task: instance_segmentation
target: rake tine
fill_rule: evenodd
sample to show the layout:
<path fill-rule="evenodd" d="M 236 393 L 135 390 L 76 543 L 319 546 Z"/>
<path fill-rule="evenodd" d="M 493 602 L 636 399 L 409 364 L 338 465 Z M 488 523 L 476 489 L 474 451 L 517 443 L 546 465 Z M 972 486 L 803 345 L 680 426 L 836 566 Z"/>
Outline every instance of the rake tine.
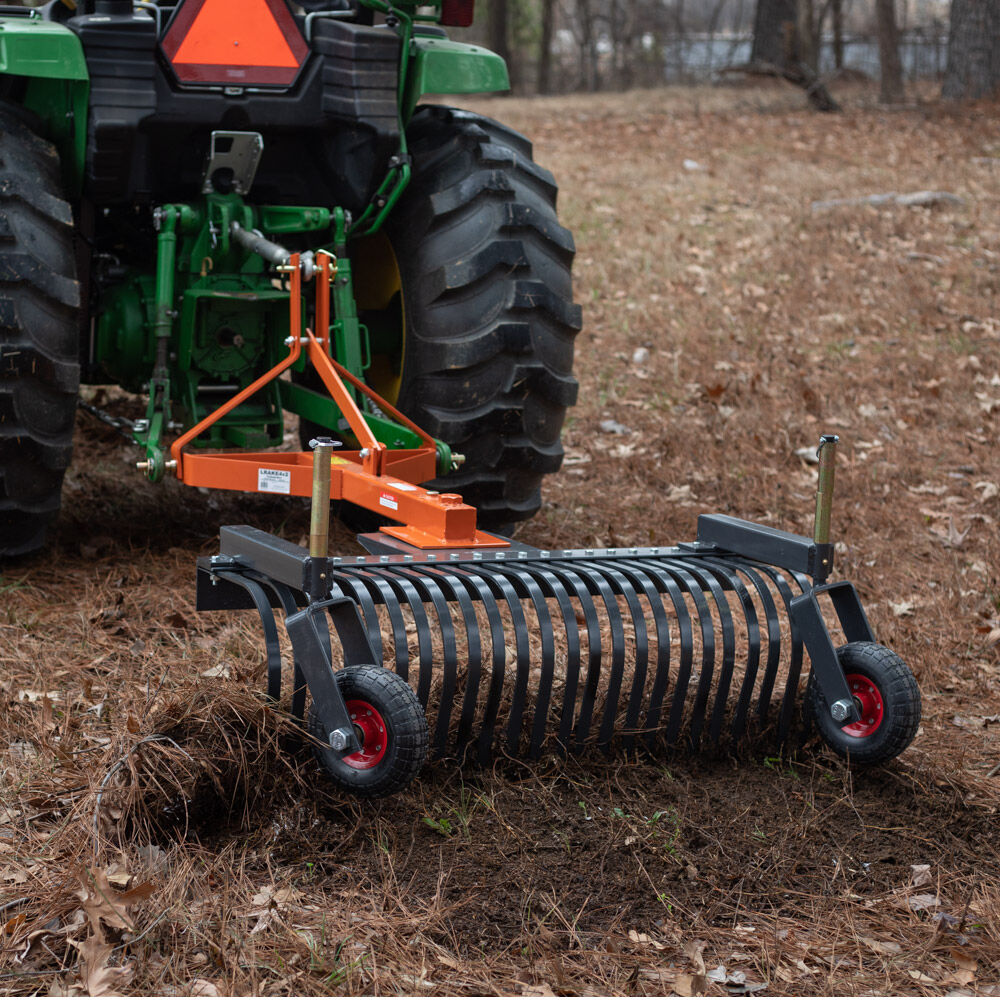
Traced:
<path fill-rule="evenodd" d="M 761 647 L 759 622 L 755 606 L 749 592 L 737 573 L 729 565 L 706 558 L 703 562 L 724 586 L 728 584 L 740 600 L 744 615 L 747 632 L 747 655 L 744 679 L 748 676 L 755 676 L 759 665 Z M 710 739 L 717 745 L 720 739 L 723 721 L 728 701 L 734 667 L 734 657 L 720 679 L 712 714 L 710 730 Z"/>
<path fill-rule="evenodd" d="M 370 644 L 378 663 L 383 662 L 382 639 L 378 616 L 373 599 L 375 584 L 370 575 L 361 570 L 355 570 L 348 573 L 335 574 L 334 578 L 340 585 L 349 587 L 356 602 L 360 605 Z"/>
<path fill-rule="evenodd" d="M 780 662 L 781 646 L 781 632 L 776 609 L 771 592 L 757 571 L 751 565 L 740 563 L 735 568 L 750 580 L 762 604 L 767 631 L 767 658 L 764 674 L 765 679 L 769 677 L 772 685 Z M 747 666 L 731 730 L 734 740 L 738 741 L 746 736 L 747 716 L 759 669 L 759 656 L 758 661 L 752 665 Z"/>
<path fill-rule="evenodd" d="M 599 594 L 607 611 L 612 641 L 612 659 L 607 706 L 598 737 L 598 745 L 607 750 L 613 725 L 617 692 L 613 701 L 610 694 L 616 678 L 619 687 L 624 670 L 625 650 L 623 624 L 620 611 L 611 589 L 603 578 L 579 563 L 572 563 L 572 573 L 582 581 L 590 594 Z M 599 625 L 594 604 L 589 602 L 593 612 L 593 626 L 588 615 L 588 639 L 591 644 L 589 668 L 577 731 L 577 745 L 581 750 L 590 730 L 599 683 L 601 660 L 601 641 Z"/>
<path fill-rule="evenodd" d="M 395 601 L 400 602 L 405 601 L 409 606 L 413 615 L 418 645 L 418 677 L 417 696 L 420 703 L 426 710 L 428 703 L 432 680 L 433 654 L 430 625 L 423 604 L 416 589 L 410 581 L 385 570 L 381 567 L 370 567 L 371 572 L 384 579 L 390 585 Z"/>
<path fill-rule="evenodd" d="M 461 567 L 454 567 L 455 573 L 473 598 L 477 596 L 483 602 L 487 619 L 490 625 L 492 659 L 490 687 L 487 696 L 483 722 L 478 743 L 478 757 L 481 764 L 486 765 L 491 761 L 493 738 L 502 698 L 506 664 L 506 648 L 505 637 L 498 604 L 489 585 L 480 577 Z"/>
<path fill-rule="evenodd" d="M 539 627 L 542 649 L 542 661 L 540 681 L 529 750 L 529 759 L 536 760 L 540 757 L 546 726 L 554 672 L 555 656 L 554 630 L 545 597 L 538 583 L 528 571 L 518 566 L 497 564 L 495 569 L 520 583 L 533 603 Z"/>
<path fill-rule="evenodd" d="M 293 643 L 293 687 L 291 705 L 291 713 L 293 717 L 300 720 L 304 719 L 307 684 L 303 673 Z M 298 610 L 296 599 L 290 588 L 279 582 L 267 577 L 259 577 L 261 582 L 266 581 L 266 586 L 273 592 L 281 607 L 286 617 L 295 614 Z M 325 637 L 329 649 L 329 631 Z"/>
<path fill-rule="evenodd" d="M 700 744 L 700 734 L 705 718 L 709 692 L 713 675 L 716 655 L 716 644 L 711 612 L 700 582 L 689 572 L 687 567 L 678 561 L 670 565 L 670 569 L 684 591 L 690 595 L 695 606 L 702 642 L 702 655 L 701 668 L 689 725 L 688 743 L 692 749 L 697 750 Z M 682 711 L 689 679 L 685 678 L 685 686 L 675 689 L 675 701 L 672 707 L 672 724 L 676 712 L 678 720 Z M 676 700 L 679 694 L 680 705 Z"/>
<path fill-rule="evenodd" d="M 803 643 L 796 624 L 789 612 L 789 619 L 791 639 L 790 662 L 784 695 L 779 713 L 778 732 L 779 743 L 784 743 L 790 729 L 793 703 L 796 696 L 803 658 Z M 787 612 L 793 595 L 786 579 L 781 571 L 765 564 L 752 564 L 771 579 L 782 598 Z M 772 692 L 768 690 L 768 703 Z M 763 724 L 764 718 L 762 709 L 761 721 Z"/>
<path fill-rule="evenodd" d="M 452 616 L 446 599 L 436 579 L 396 564 L 393 568 L 394 573 L 411 581 L 423 600 L 431 602 L 437 616 L 443 651 L 443 676 L 435 735 L 435 753 L 438 758 L 444 756 L 447 746 L 447 740 L 457 681 L 458 656 L 455 631 Z"/>
<path fill-rule="evenodd" d="M 634 584 L 615 566 L 601 567 L 597 563 L 586 564 L 596 570 L 600 569 L 615 584 L 615 591 L 625 597 L 632 619 L 635 638 L 635 664 L 625 723 L 624 749 L 630 753 L 634 745 L 634 740 L 648 668 L 648 633 L 645 616 L 638 600 Z M 609 683 L 608 712 L 616 710 L 623 678 L 623 674 L 612 678 Z"/>
<path fill-rule="evenodd" d="M 479 628 L 474 607 L 464 584 L 455 576 L 438 568 L 427 566 L 424 570 L 435 577 L 447 594 L 449 600 L 458 602 L 462 613 L 467 638 L 468 654 L 466 669 L 466 684 L 457 737 L 457 748 L 460 756 L 463 756 L 470 741 L 481 679 L 482 655 L 482 648 Z"/>
<path fill-rule="evenodd" d="M 386 608 L 393 634 L 393 650 L 395 662 L 395 672 L 405 680 L 409 681 L 409 655 L 406 628 L 399 603 L 390 584 L 379 575 L 357 569 L 357 577 L 365 586 L 377 603 Z M 385 655 L 381 649 L 381 629 L 376 627 L 379 639 L 378 648 L 382 663 Z M 371 608 L 372 619 L 377 622 L 377 611 L 373 604 Z M 368 613 L 367 608 L 364 615 L 367 621 Z"/>
<path fill-rule="evenodd" d="M 282 669 L 279 635 L 270 600 L 261 584 L 242 573 L 224 571 L 220 570 L 215 574 L 220 578 L 239 586 L 248 593 L 261 619 L 264 634 L 268 682 L 267 695 L 269 699 L 276 702 L 280 700 Z"/>
<path fill-rule="evenodd" d="M 530 648 L 528 640 L 528 627 L 518 595 L 508 579 L 500 573 L 492 572 L 490 567 L 480 566 L 476 569 L 493 587 L 495 595 L 503 598 L 509 607 L 512 619 L 516 648 L 516 663 L 515 684 L 507 730 L 508 753 L 512 756 L 518 756 L 520 732 L 530 675 Z"/>
<path fill-rule="evenodd" d="M 710 593 L 718 610 L 723 650 L 721 670 L 718 676 L 718 687 L 716 697 L 717 707 L 720 698 L 724 699 L 727 693 L 735 663 L 735 631 L 729 603 L 717 580 L 711 575 L 703 573 L 696 560 L 684 561 L 687 569 L 702 589 L 702 594 Z M 714 659 L 701 677 L 691 727 L 692 746 L 697 749 L 700 745 L 702 730 L 708 714 L 708 706 L 715 663 Z M 714 624 L 709 616 L 710 625 Z"/>
<path fill-rule="evenodd" d="M 654 615 L 663 614 L 665 622 L 662 637 L 658 637 L 658 663 L 650 698 L 650 705 L 646 722 L 646 744 L 648 749 L 653 750 L 660 723 L 663 702 L 669 689 L 670 675 L 670 627 L 666 617 L 665 595 L 670 597 L 678 627 L 680 650 L 680 661 L 678 681 L 686 687 L 691 670 L 693 655 L 693 636 L 689 612 L 683 594 L 671 576 L 658 571 L 654 564 L 643 564 L 641 572 L 649 577 L 656 595 L 650 595 L 650 602 L 654 610 Z M 667 735 L 667 742 L 675 739 L 680 726 L 680 716 L 677 712 L 677 718 L 674 736 Z M 679 706 L 683 707 L 683 695 L 676 701 Z M 632 567 L 633 572 L 640 572 Z"/>
<path fill-rule="evenodd" d="M 641 587 L 649 603 L 653 615 L 657 641 L 657 661 L 650 696 L 649 709 L 646 716 L 645 733 L 647 746 L 651 746 L 655 730 L 659 723 L 660 710 L 669 682 L 670 651 L 670 626 L 662 596 L 650 578 L 642 571 L 622 566 L 621 571 L 633 585 Z M 638 683 L 638 676 L 633 684 L 632 697 L 635 703 L 634 729 L 639 727 L 638 719 L 641 700 L 646 681 L 644 675 L 642 687 Z M 627 748 L 632 749 L 632 736 L 626 739 Z"/>
<path fill-rule="evenodd" d="M 425 602 L 431 603 L 437 616 L 444 660 L 443 677 L 435 738 L 435 754 L 440 757 L 444 754 L 447 744 L 447 735 L 457 676 L 457 649 L 451 615 L 446 602 L 435 582 L 396 564 L 395 566 L 378 569 L 392 585 L 397 586 L 405 593 L 414 614 L 417 631 L 420 666 L 418 688 L 418 698 L 426 711 L 429 701 L 434 662 L 431 623 L 425 607 Z"/>
<path fill-rule="evenodd" d="M 582 580 L 567 567 L 552 566 L 541 572 L 552 579 L 552 586 L 565 616 L 570 653 L 568 657 L 566 681 L 560 725 L 559 740 L 564 752 L 568 749 L 572 734 L 579 684 L 581 661 L 578 624 L 575 610 L 570 602 L 570 589 L 580 603 L 580 610 L 587 628 L 588 642 L 588 669 L 586 685 L 590 687 L 592 677 L 595 690 L 600 667 L 600 633 L 596 610 L 591 595 Z M 589 729 L 589 716 L 584 723 L 584 711 L 582 706 L 577 728 L 577 743 L 581 747 Z"/>
<path fill-rule="evenodd" d="M 644 573 L 648 573 L 660 592 L 670 596 L 677 620 L 680 650 L 680 663 L 672 697 L 667 732 L 665 738 L 668 745 L 673 745 L 678 738 L 682 723 L 685 698 L 693 666 L 693 626 L 688 606 L 683 593 L 667 566 L 656 562 L 642 561 L 640 565 Z M 647 722 L 650 735 L 646 744 L 652 748 L 654 740 L 654 731 L 659 725 L 660 704 L 655 699 L 655 689 Z M 669 682 L 669 674 L 657 679 L 661 686 L 660 700 L 665 696 Z"/>
<path fill-rule="evenodd" d="M 799 683 L 803 661 L 801 650 L 804 644 L 794 619 L 791 626 L 793 641 L 798 638 L 800 649 L 800 654 L 797 660 L 793 657 L 789 672 L 789 681 L 785 694 L 782 706 L 782 723 L 779 727 L 779 737 L 783 743 L 790 733 L 796 707 Z M 811 581 L 803 574 L 791 569 L 788 574 L 793 578 L 801 594 L 806 592 L 812 588 Z"/>

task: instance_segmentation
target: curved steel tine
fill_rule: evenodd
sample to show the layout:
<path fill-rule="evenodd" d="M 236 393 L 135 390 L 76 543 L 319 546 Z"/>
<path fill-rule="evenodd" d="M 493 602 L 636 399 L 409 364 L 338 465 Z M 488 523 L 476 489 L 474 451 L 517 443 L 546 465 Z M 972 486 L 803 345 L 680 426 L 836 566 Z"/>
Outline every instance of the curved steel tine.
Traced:
<path fill-rule="evenodd" d="M 673 745 L 678 738 L 682 723 L 687 690 L 692 672 L 694 647 L 693 626 L 686 600 L 667 564 L 644 560 L 637 564 L 652 578 L 660 592 L 670 596 L 677 620 L 680 650 L 678 674 L 673 693 L 665 740 L 668 745 Z M 659 705 L 655 697 L 655 687 L 647 727 L 651 732 L 646 744 L 652 749 L 654 742 L 654 732 L 659 726 Z M 661 702 L 667 690 L 669 676 L 663 676 L 660 697 Z"/>
<path fill-rule="evenodd" d="M 753 585 L 762 606 L 767 632 L 767 658 L 761 683 L 761 689 L 767 684 L 769 692 L 772 688 L 780 664 L 781 650 L 781 628 L 776 606 L 770 589 L 755 567 L 743 561 L 737 561 L 733 564 Z M 745 676 L 733 723 L 732 732 L 735 741 L 739 741 L 747 735 L 749 707 L 753 696 L 753 688 L 756 682 L 756 675 L 748 671 Z M 763 713 L 758 715 L 761 723 L 766 712 L 766 703 Z"/>
<path fill-rule="evenodd" d="M 576 612 L 564 583 L 545 566 L 534 565 L 531 570 L 544 584 L 546 595 L 553 598 L 557 601 L 564 624 L 566 639 L 566 651 L 567 659 L 563 703 L 561 711 L 559 731 L 557 739 L 560 750 L 565 754 L 571 736 L 581 660 L 581 651 L 579 629 L 577 622 Z"/>
<path fill-rule="evenodd" d="M 264 633 L 268 682 L 267 695 L 269 699 L 276 702 L 280 700 L 282 665 L 279 636 L 276 622 L 270 600 L 261 584 L 237 571 L 216 570 L 215 575 L 244 589 L 250 597 L 261 619 Z"/>
<path fill-rule="evenodd" d="M 409 681 L 409 654 L 406 630 L 399 603 L 391 587 L 386 580 L 376 574 L 368 572 L 366 568 L 350 568 L 350 577 L 357 579 L 344 580 L 349 583 L 353 593 L 368 593 L 373 600 L 370 610 L 366 605 L 362 604 L 363 615 L 366 622 L 373 621 L 377 624 L 378 618 L 376 604 L 381 604 L 387 610 L 393 634 L 393 649 L 395 664 L 395 672 L 405 680 Z M 385 664 L 385 654 L 381 639 L 381 627 L 376 627 L 377 642 L 372 642 L 373 649 L 380 662 Z M 364 589 L 358 588 L 357 583 L 364 584 Z M 369 625 L 369 636 L 373 631 Z"/>
<path fill-rule="evenodd" d="M 670 574 L 662 571 L 656 563 L 642 563 L 642 570 L 652 581 L 660 599 L 658 603 L 665 609 L 662 595 L 669 595 L 677 622 L 680 651 L 678 674 L 675 686 L 666 742 L 671 745 L 676 739 L 680 729 L 686 690 L 689 682 L 693 660 L 693 629 L 688 608 L 681 589 Z M 668 622 L 664 643 L 667 653 L 666 660 L 658 668 L 651 695 L 646 727 L 648 734 L 646 739 L 647 747 L 651 750 L 655 747 L 656 734 L 659 729 L 663 701 L 669 688 L 669 651 L 670 635 Z"/>
<path fill-rule="evenodd" d="M 443 663 L 443 676 L 435 735 L 435 755 L 440 757 L 445 755 L 457 681 L 457 667 L 458 659 L 456 637 L 450 609 L 438 581 L 425 573 L 398 564 L 392 567 L 393 572 L 409 579 L 419 588 L 423 589 L 429 597 L 437 615 L 442 639 Z"/>
<path fill-rule="evenodd" d="M 334 575 L 334 579 L 338 581 L 342 591 L 345 587 L 350 589 L 349 595 L 360 606 L 369 641 L 378 663 L 383 662 L 382 638 L 378 614 L 370 591 L 374 584 L 363 569 L 348 568 Z"/>
<path fill-rule="evenodd" d="M 307 690 L 307 683 L 301 669 L 297 653 L 293 646 L 294 678 L 291 705 L 291 713 L 294 718 L 302 720 L 305 714 L 305 702 Z M 287 618 L 298 611 L 297 603 L 291 588 L 271 578 L 259 575 L 259 581 L 273 592 Z M 327 647 L 329 650 L 329 636 L 327 632 Z"/>
<path fill-rule="evenodd" d="M 624 748 L 628 753 L 633 749 L 635 733 L 638 727 L 638 720 L 648 667 L 648 633 L 645 616 L 637 598 L 635 587 L 613 563 L 586 562 L 588 566 L 603 573 L 613 581 L 619 593 L 624 596 L 632 619 L 635 642 L 635 661 L 633 671 L 633 682 L 626 712 Z M 609 740 L 617 710 L 617 705 L 624 676 L 624 644 L 623 640 L 623 667 L 617 678 L 613 676 L 609 681 L 608 707 L 605 718 L 610 713 L 608 732 Z"/>
<path fill-rule="evenodd" d="M 515 684 L 507 731 L 508 752 L 511 756 L 518 757 L 521 726 L 530 675 L 530 649 L 527 624 L 518 595 L 508 579 L 501 574 L 493 571 L 493 567 L 478 564 L 475 569 L 485 579 L 493 583 L 508 605 L 512 618 L 516 652 L 516 663 Z"/>
<path fill-rule="evenodd" d="M 722 637 L 723 653 L 721 669 L 718 676 L 717 699 L 727 694 L 735 664 L 735 630 L 729 604 L 721 587 L 714 577 L 701 571 L 696 560 L 681 560 L 691 575 L 703 589 L 703 594 L 707 590 L 712 596 L 718 609 Z M 700 680 L 691 726 L 691 736 L 692 744 L 695 749 L 699 748 L 702 730 L 707 714 L 715 658 Z M 709 625 L 713 624 L 709 618 Z"/>
<path fill-rule="evenodd" d="M 749 592 L 733 566 L 720 560 L 705 558 L 700 563 L 709 568 L 724 587 L 727 583 L 739 599 L 743 610 L 747 633 L 747 654 L 740 700 L 737 705 L 738 716 L 744 695 L 749 701 L 749 690 L 745 682 L 748 677 L 755 679 L 759 665 L 761 648 L 761 636 L 757 611 Z M 715 744 L 719 742 L 730 691 L 733 669 L 732 664 L 720 679 L 710 725 L 710 738 Z"/>
<path fill-rule="evenodd" d="M 414 617 L 418 647 L 419 672 L 417 691 L 417 698 L 426 712 L 428 704 L 432 678 L 433 654 L 430 625 L 420 596 L 412 582 L 407 579 L 394 575 L 381 566 L 368 566 L 369 571 L 387 581 L 390 586 L 397 601 L 407 601 Z"/>
<path fill-rule="evenodd" d="M 635 587 L 640 588 L 648 600 L 653 616 L 657 640 L 657 662 L 650 697 L 650 706 L 648 711 L 645 732 L 647 747 L 651 747 L 656 728 L 659 723 L 659 714 L 669 681 L 670 649 L 670 628 L 662 597 L 652 580 L 646 573 L 626 563 L 616 565 L 617 570 Z M 645 670 L 641 682 L 637 671 L 633 684 L 626 724 L 627 728 L 637 729 L 641 703 L 645 685 Z M 626 749 L 631 751 L 633 739 L 630 734 L 625 741 Z"/>
<path fill-rule="evenodd" d="M 803 659 L 803 642 L 795 621 L 790 614 L 790 603 L 793 597 L 792 591 L 782 571 L 769 565 L 752 562 L 754 567 L 768 576 L 774 583 L 784 602 L 789 621 L 791 638 L 790 660 L 786 685 L 779 716 L 778 731 L 778 742 L 784 745 L 790 730 L 793 711 L 797 698 L 797 692 Z M 768 690 L 768 701 L 772 692 Z"/>
<path fill-rule="evenodd" d="M 704 722 L 710 688 L 714 672 L 715 658 L 715 642 L 714 627 L 709 606 L 702 589 L 702 585 L 679 560 L 672 560 L 661 564 L 664 569 L 671 573 L 693 600 L 696 609 L 702 640 L 702 665 L 689 725 L 689 745 L 694 749 L 698 748 L 700 741 L 700 733 Z M 682 690 L 679 683 L 675 691 L 675 701 L 672 706 L 670 730 L 674 730 L 675 715 L 679 726 L 679 712 L 683 707 L 676 702 L 678 693 L 683 701 L 686 695 L 688 676 Z"/>
<path fill-rule="evenodd" d="M 482 648 L 478 623 L 474 606 L 463 582 L 442 567 L 428 566 L 422 567 L 423 572 L 434 576 L 446 592 L 446 599 L 458 603 L 463 617 L 467 642 L 466 683 L 456 743 L 459 756 L 463 756 L 470 742 L 481 680 Z"/>
<path fill-rule="evenodd" d="M 607 610 L 612 640 L 612 659 L 605 710 L 598 735 L 598 745 L 606 751 L 609 747 L 612 736 L 619 692 L 624 674 L 625 652 L 624 626 L 620 610 L 614 594 L 602 572 L 574 561 L 571 566 L 591 591 L 599 594 Z M 586 716 L 588 729 L 596 698 L 598 678 L 595 671 L 594 677 L 588 676 L 581 714 L 581 722 Z"/>
<path fill-rule="evenodd" d="M 505 563 L 496 563 L 491 568 L 519 582 L 532 600 L 539 628 L 542 650 L 542 662 L 539 689 L 537 696 L 529 750 L 529 759 L 535 760 L 540 757 L 545 733 L 554 672 L 555 658 L 554 630 L 545 597 L 536 580 L 526 567 Z"/>
<path fill-rule="evenodd" d="M 484 718 L 478 741 L 478 757 L 483 766 L 491 761 L 493 738 L 502 698 L 506 660 L 506 641 L 498 603 L 489 584 L 480 577 L 461 566 L 449 567 L 472 597 L 483 601 L 486 618 L 490 625 L 491 645 L 491 679 L 484 712 Z"/>
<path fill-rule="evenodd" d="M 586 584 L 573 570 L 571 563 L 563 564 L 547 564 L 546 569 L 567 592 L 576 596 L 587 628 L 588 644 L 588 663 L 584 694 L 576 727 L 576 748 L 581 750 L 589 734 L 592 712 L 600 675 L 602 645 L 597 611 L 591 594 Z M 560 740 L 563 746 L 568 748 L 573 726 L 579 682 L 580 657 L 577 631 L 577 655 L 575 661 L 569 660 L 560 728 Z M 571 617 L 576 620 L 575 611 Z"/>

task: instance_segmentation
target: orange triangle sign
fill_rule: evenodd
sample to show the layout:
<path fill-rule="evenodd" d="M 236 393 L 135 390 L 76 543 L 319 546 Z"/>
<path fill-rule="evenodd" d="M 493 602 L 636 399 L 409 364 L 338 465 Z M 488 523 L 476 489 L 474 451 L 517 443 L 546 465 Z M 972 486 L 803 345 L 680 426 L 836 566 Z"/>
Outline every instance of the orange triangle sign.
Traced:
<path fill-rule="evenodd" d="M 293 82 L 309 51 L 294 22 L 284 0 L 186 0 L 175 16 L 164 37 L 163 48 L 181 82 L 288 85 Z"/>

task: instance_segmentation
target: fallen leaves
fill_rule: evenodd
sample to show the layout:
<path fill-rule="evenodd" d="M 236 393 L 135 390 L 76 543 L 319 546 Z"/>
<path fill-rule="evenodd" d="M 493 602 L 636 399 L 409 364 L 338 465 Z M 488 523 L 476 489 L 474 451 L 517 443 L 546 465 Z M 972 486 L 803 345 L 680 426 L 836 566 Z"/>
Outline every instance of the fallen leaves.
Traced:
<path fill-rule="evenodd" d="M 128 914 L 129 907 L 151 895 L 155 887 L 150 883 L 145 883 L 122 894 L 112 887 L 108 872 L 85 869 L 80 876 L 81 889 L 76 893 L 86 916 L 88 935 L 82 940 L 69 938 L 69 943 L 75 947 L 81 959 L 80 980 L 85 991 L 91 996 L 115 995 L 132 981 L 133 971 L 129 966 L 111 963 L 117 947 L 108 939 L 109 932 L 133 930 Z M 123 880 L 113 871 L 111 875 L 120 885 Z"/>

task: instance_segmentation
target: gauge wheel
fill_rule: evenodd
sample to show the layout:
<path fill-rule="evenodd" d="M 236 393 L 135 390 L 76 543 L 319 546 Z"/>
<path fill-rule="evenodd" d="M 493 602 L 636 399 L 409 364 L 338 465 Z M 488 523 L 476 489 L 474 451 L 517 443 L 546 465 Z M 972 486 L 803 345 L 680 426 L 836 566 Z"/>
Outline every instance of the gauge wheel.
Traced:
<path fill-rule="evenodd" d="M 422 707 L 407 682 L 387 668 L 371 665 L 344 667 L 335 676 L 361 746 L 356 752 L 343 757 L 329 746 L 328 735 L 313 706 L 309 709 L 308 730 L 315 739 L 315 753 L 320 764 L 334 784 L 358 797 L 373 798 L 388 796 L 404 789 L 416 775 L 426 759 L 428 744 L 428 727 Z"/>
<path fill-rule="evenodd" d="M 834 720 L 818 684 L 810 677 L 807 698 L 817 727 L 825 743 L 837 754 L 855 764 L 872 765 L 885 763 L 896 757 L 908 747 L 916 735 L 921 717 L 921 697 L 914 675 L 907 665 L 894 651 L 873 642 L 853 642 L 838 648 L 837 656 L 862 718 L 844 727 Z"/>

